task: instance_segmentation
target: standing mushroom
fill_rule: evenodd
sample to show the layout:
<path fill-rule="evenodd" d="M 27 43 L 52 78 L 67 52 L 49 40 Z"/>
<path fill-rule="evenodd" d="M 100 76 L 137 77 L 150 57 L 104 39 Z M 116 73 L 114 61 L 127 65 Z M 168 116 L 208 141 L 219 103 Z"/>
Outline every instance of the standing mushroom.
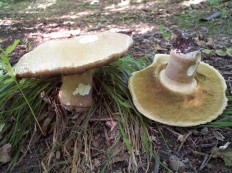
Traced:
<path fill-rule="evenodd" d="M 160 54 L 156 55 L 153 63 L 148 67 L 133 74 L 129 81 L 129 87 L 135 107 L 145 116 L 160 123 L 176 126 L 193 126 L 209 122 L 218 117 L 224 110 L 227 104 L 227 99 L 225 94 L 226 86 L 224 79 L 218 71 L 211 66 L 203 62 L 200 62 L 200 53 L 196 51 L 184 54 L 176 50 L 171 50 L 170 55 L 164 55 Z"/>
<path fill-rule="evenodd" d="M 101 32 L 95 34 L 82 36 L 75 38 L 60 40 L 54 40 L 46 42 L 40 45 L 32 51 L 23 56 L 16 65 L 15 72 L 17 78 L 34 78 L 51 76 L 62 75 L 62 85 L 59 94 L 60 102 L 68 109 L 75 109 L 80 111 L 90 106 L 92 101 L 92 71 L 91 69 L 102 66 L 116 60 L 124 55 L 132 44 L 133 42 L 132 38 L 124 34 L 109 32 Z"/>

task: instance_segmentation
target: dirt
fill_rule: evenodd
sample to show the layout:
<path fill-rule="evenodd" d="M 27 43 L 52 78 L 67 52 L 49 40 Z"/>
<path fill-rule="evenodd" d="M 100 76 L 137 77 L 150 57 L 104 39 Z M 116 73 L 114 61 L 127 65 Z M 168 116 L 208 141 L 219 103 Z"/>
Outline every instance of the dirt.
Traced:
<path fill-rule="evenodd" d="M 146 56 L 151 58 L 157 53 L 168 53 L 173 46 L 179 33 L 191 35 L 198 50 L 207 49 L 214 49 L 231 46 L 232 40 L 232 33 L 224 31 L 217 35 L 207 30 L 207 24 L 198 23 L 199 15 L 194 19 L 190 12 L 199 12 L 206 15 L 205 8 L 212 9 L 207 2 L 189 6 L 181 6 L 182 2 L 174 1 L 148 1 L 141 3 L 128 4 L 126 0 L 104 0 L 91 4 L 94 1 L 88 0 L 74 0 L 70 1 L 58 0 L 31 0 L 23 2 L 0 7 L 0 31 L 1 47 L 5 48 L 12 43 L 16 39 L 20 39 L 20 44 L 11 56 L 11 63 L 14 64 L 23 55 L 31 50 L 38 45 L 48 40 L 55 39 L 71 38 L 82 34 L 108 30 L 127 34 L 133 37 L 134 41 L 134 45 L 128 52 L 133 58 L 138 59 Z M 171 155 L 175 155 L 184 163 L 185 168 L 179 172 L 220 173 L 232 173 L 232 168 L 226 166 L 221 158 L 217 157 L 211 157 L 212 149 L 223 145 L 227 142 L 232 142 L 232 128 L 208 128 L 203 132 L 205 127 L 191 128 L 175 128 L 159 124 L 159 130 L 156 124 L 152 124 L 150 127 L 154 137 L 153 146 L 163 164 L 169 165 Z M 42 138 L 42 141 L 31 144 L 30 151 L 16 167 L 11 172 L 42 172 L 44 166 L 39 164 L 43 155 L 47 140 Z M 228 93 L 232 93 L 232 84 L 231 71 L 232 58 L 228 56 L 222 57 L 215 55 L 202 54 L 202 60 L 212 65 L 219 70 L 226 80 L 228 87 Z M 127 172 L 128 162 L 128 156 L 122 154 L 121 158 L 114 162 L 113 167 L 109 172 Z M 222 23 L 230 25 L 225 19 L 216 19 L 218 20 L 208 22 L 208 26 L 212 24 L 219 30 Z M 157 164 L 151 160 L 149 172 L 155 171 Z M 171 37 L 165 38 L 160 28 L 162 24 L 164 27 L 164 32 L 171 33 Z M 100 122 L 100 124 L 94 125 L 99 127 L 99 134 L 104 133 L 100 128 L 106 124 Z M 213 38 L 213 45 L 207 45 L 208 38 Z M 0 172 L 6 172 L 6 165 L 1 165 Z M 225 138 L 221 141 L 216 134 L 220 133 Z M 164 168 L 160 168 L 160 172 L 166 172 Z M 162 131 L 164 137 L 160 136 L 159 131 Z M 102 146 L 102 149 L 107 149 L 107 146 Z M 60 169 L 53 169 L 55 172 Z M 137 171 L 144 172 L 143 169 Z M 184 19 L 180 17 L 184 15 Z M 182 140 L 185 136 L 186 140 Z"/>

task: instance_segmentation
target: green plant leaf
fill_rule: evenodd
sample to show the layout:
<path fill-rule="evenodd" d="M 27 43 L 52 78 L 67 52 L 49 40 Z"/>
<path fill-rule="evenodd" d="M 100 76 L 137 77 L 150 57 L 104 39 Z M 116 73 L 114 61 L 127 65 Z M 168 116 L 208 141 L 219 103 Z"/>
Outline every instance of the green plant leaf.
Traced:
<path fill-rule="evenodd" d="M 208 55 L 214 52 L 214 50 L 207 49 L 203 49 L 202 52 L 203 53 Z"/>
<path fill-rule="evenodd" d="M 227 52 L 221 49 L 217 49 L 219 50 L 216 50 L 216 55 L 223 57 L 227 55 Z"/>
<path fill-rule="evenodd" d="M 226 166 L 232 166 L 232 149 L 227 149 L 229 150 L 226 150 L 222 152 L 220 152 L 220 155 L 224 161 Z"/>
<path fill-rule="evenodd" d="M 164 26 L 162 25 L 160 25 L 159 30 L 160 28 L 160 32 L 164 32 Z"/>
<path fill-rule="evenodd" d="M 7 48 L 4 52 L 5 56 L 7 56 L 16 48 L 20 41 L 19 40 L 15 40 L 13 44 L 7 47 Z"/>
<path fill-rule="evenodd" d="M 169 32 L 165 32 L 164 30 L 164 26 L 162 25 L 160 25 L 159 30 L 160 28 L 160 32 L 164 38 L 170 37 L 171 34 Z"/>
<path fill-rule="evenodd" d="M 228 17 L 228 11 L 224 9 L 223 9 L 221 13 L 221 17 L 224 19 Z"/>
<path fill-rule="evenodd" d="M 165 38 L 170 37 L 171 34 L 167 32 L 164 32 L 163 35 Z"/>
<path fill-rule="evenodd" d="M 130 109 L 131 107 L 132 109 L 131 103 L 130 105 L 129 101 L 124 101 L 126 100 L 122 101 L 119 101 L 120 104 L 126 108 Z"/>
<path fill-rule="evenodd" d="M 0 122 L 0 134 L 5 126 L 5 123 L 4 122 Z"/>
<path fill-rule="evenodd" d="M 227 48 L 226 51 L 227 55 L 231 57 L 232 57 L 232 48 Z"/>
<path fill-rule="evenodd" d="M 10 61 L 8 56 L 17 46 L 19 42 L 19 40 L 15 40 L 13 44 L 9 46 L 8 46 L 6 50 L 2 50 L 4 49 L 0 48 L 1 53 L 2 51 L 1 58 L 1 62 L 0 66 L 1 64 L 0 68 L 2 68 L 8 72 L 8 73 L 11 77 L 15 77 L 14 74 L 14 72 L 11 66 Z"/>

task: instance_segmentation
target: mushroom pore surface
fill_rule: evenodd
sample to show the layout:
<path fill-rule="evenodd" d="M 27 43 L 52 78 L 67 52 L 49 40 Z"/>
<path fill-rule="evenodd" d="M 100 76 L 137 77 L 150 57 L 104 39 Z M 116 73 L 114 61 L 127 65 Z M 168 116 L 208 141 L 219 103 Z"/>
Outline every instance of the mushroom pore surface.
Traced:
<path fill-rule="evenodd" d="M 129 88 L 132 96 L 133 102 L 137 109 L 145 116 L 150 119 L 161 123 L 170 125 L 175 126 L 181 126 L 185 127 L 189 126 L 193 126 L 206 123 L 211 121 L 218 117 L 222 113 L 225 108 L 227 104 L 227 98 L 225 94 L 226 84 L 223 78 L 219 72 L 211 66 L 203 62 L 200 62 L 197 69 L 195 74 L 195 78 L 197 85 L 193 92 L 190 94 L 181 94 L 172 91 L 161 83 L 159 77 L 162 70 L 166 68 L 166 64 L 170 61 L 170 55 L 156 55 L 154 63 L 142 70 L 134 73 L 133 74 L 129 81 Z"/>

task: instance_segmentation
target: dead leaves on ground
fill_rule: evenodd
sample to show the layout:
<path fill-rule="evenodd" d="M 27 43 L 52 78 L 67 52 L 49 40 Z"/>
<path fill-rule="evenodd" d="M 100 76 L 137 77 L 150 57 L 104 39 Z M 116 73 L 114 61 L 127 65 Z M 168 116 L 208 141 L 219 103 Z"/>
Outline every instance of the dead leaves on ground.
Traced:
<path fill-rule="evenodd" d="M 12 156 L 12 153 L 13 149 L 11 144 L 7 144 L 3 145 L 0 149 L 0 162 L 2 163 L 6 163 L 10 161 Z"/>

